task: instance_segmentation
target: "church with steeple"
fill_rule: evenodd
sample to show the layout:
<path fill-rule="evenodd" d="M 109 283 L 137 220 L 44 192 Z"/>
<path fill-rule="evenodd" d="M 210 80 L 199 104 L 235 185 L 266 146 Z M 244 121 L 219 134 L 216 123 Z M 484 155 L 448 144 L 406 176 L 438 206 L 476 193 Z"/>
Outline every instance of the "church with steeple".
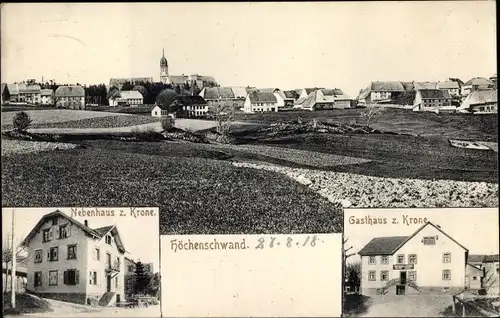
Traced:
<path fill-rule="evenodd" d="M 196 85 L 200 90 L 206 87 L 210 87 L 219 86 L 215 80 L 212 76 L 203 76 L 198 74 L 184 75 L 170 75 L 168 68 L 168 62 L 165 56 L 165 52 L 163 48 L 162 55 L 160 62 L 160 81 L 165 84 L 176 85 L 182 85 L 187 84 L 191 86 Z"/>

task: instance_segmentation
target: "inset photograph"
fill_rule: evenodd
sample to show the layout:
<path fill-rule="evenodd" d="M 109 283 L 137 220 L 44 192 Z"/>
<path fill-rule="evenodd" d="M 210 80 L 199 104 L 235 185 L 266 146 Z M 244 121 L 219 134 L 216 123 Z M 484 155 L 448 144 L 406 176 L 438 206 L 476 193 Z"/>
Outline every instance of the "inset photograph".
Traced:
<path fill-rule="evenodd" d="M 369 317 L 397 317 L 498 316 L 500 313 L 498 209 L 484 208 L 458 208 L 454 209 L 345 209 L 344 256 L 344 283 L 343 316 L 348 317 L 364 316 Z"/>
<path fill-rule="evenodd" d="M 89 208 L 72 207 L 62 208 L 2 208 L 3 295 L 3 315 L 16 314 L 44 317 L 160 317 L 159 295 L 160 291 L 159 256 L 159 235 L 158 208 L 123 207 Z"/>

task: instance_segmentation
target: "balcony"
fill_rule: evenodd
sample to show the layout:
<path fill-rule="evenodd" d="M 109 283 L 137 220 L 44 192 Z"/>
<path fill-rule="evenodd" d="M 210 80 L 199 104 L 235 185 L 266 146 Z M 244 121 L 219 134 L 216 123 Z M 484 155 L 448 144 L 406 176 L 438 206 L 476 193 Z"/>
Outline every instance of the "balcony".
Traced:
<path fill-rule="evenodd" d="M 115 277 L 121 271 L 121 267 L 120 262 L 116 261 L 112 263 L 107 262 L 109 263 L 106 264 L 106 270 L 105 268 L 106 273 L 108 276 Z"/>

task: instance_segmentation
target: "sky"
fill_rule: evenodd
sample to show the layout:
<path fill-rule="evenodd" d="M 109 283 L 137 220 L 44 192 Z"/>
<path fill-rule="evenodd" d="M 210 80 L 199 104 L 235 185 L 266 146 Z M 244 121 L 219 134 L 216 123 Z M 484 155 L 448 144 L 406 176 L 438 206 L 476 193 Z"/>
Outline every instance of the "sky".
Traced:
<path fill-rule="evenodd" d="M 435 225 L 439 225 L 444 232 L 468 249 L 470 254 L 498 254 L 500 249 L 498 226 L 499 221 L 498 208 L 447 208 L 443 209 L 346 209 L 344 217 L 344 238 L 348 240 L 344 248 L 353 247 L 348 253 L 356 253 L 375 237 L 394 236 L 410 236 L 424 224 L 414 224 L 406 225 L 403 220 L 404 215 L 414 218 L 426 218 Z M 353 217 L 361 218 L 366 216 L 387 218 L 388 224 L 372 225 L 350 224 L 348 218 Z M 360 261 L 359 254 L 348 258 L 348 262 Z M 396 218 L 397 224 L 392 224 L 392 218 Z"/>
<path fill-rule="evenodd" d="M 112 225 L 116 225 L 125 248 L 127 252 L 126 256 L 130 257 L 134 260 L 139 260 L 146 263 L 153 263 L 154 270 L 159 272 L 159 221 L 158 217 L 142 217 L 140 220 L 130 216 L 118 217 L 119 212 L 113 217 L 100 216 L 96 217 L 85 217 L 73 216 L 73 218 L 83 223 L 86 218 L 90 227 L 95 228 Z M 15 225 L 14 230 L 16 241 L 19 245 L 24 240 L 43 215 L 53 212 L 58 209 L 71 217 L 71 208 L 67 207 L 54 207 L 52 208 L 2 208 L 2 231 L 3 235 L 11 235 L 12 231 L 12 211 L 15 210 Z M 104 208 L 96 207 L 85 207 L 85 210 L 92 209 L 113 209 L 118 210 L 118 208 L 108 207 Z"/>
<path fill-rule="evenodd" d="M 475 76 L 491 77 L 496 71 L 496 14 L 494 1 L 458 1 L 426 2 L 357 2 L 203 3 L 53 3 L 3 4 L 1 12 L 1 82 L 11 82 L 29 79 L 53 79 L 60 83 L 76 83 L 85 84 L 108 83 L 111 77 L 147 76 L 159 81 L 159 61 L 164 47 L 171 75 L 194 73 L 213 76 L 223 86 L 277 87 L 283 89 L 310 87 L 340 88 L 353 97 L 373 80 L 439 81 L 451 77 L 460 77 L 464 82 Z"/>

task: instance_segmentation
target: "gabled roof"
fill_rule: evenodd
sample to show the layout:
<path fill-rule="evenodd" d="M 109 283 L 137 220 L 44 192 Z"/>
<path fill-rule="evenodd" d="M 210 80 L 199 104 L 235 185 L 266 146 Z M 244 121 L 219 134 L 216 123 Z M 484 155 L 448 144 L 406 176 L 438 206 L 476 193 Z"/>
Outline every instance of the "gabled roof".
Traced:
<path fill-rule="evenodd" d="M 23 90 L 22 88 L 21 91 L 23 93 L 39 93 L 41 90 L 41 86 L 37 84 L 32 84 L 34 85 L 26 85 Z"/>
<path fill-rule="evenodd" d="M 120 92 L 120 97 L 124 99 L 141 99 L 143 98 L 142 94 L 138 91 L 134 90 L 125 90 Z"/>
<path fill-rule="evenodd" d="M 458 82 L 454 81 L 446 81 L 442 82 L 438 82 L 437 85 L 437 89 L 459 89 L 460 87 Z"/>
<path fill-rule="evenodd" d="M 283 91 L 283 93 L 287 99 L 295 99 L 299 97 L 297 96 L 301 95 L 294 90 L 289 90 L 287 91 Z"/>
<path fill-rule="evenodd" d="M 182 96 L 177 96 L 176 99 L 184 105 L 203 105 L 207 104 L 206 100 L 201 96 L 197 95 L 187 95 L 189 96 L 184 95 Z"/>
<path fill-rule="evenodd" d="M 388 92 L 393 91 L 397 92 L 404 91 L 405 89 L 401 83 L 402 82 L 396 81 L 375 81 L 371 83 L 371 88 L 370 86 L 371 91 L 386 91 Z"/>
<path fill-rule="evenodd" d="M 54 91 L 51 89 L 42 89 L 40 92 L 41 96 L 50 96 L 54 94 Z"/>
<path fill-rule="evenodd" d="M 450 99 L 451 97 L 448 91 L 447 90 L 431 89 L 422 89 L 417 91 L 420 93 L 422 99 Z"/>
<path fill-rule="evenodd" d="M 234 99 L 235 97 L 233 90 L 229 87 L 205 87 L 199 95 L 206 99 L 205 100 L 227 99 Z"/>
<path fill-rule="evenodd" d="M 73 218 L 64 213 L 59 210 L 55 211 L 44 215 L 34 227 L 23 241 L 22 240 L 21 246 L 27 247 L 32 238 L 39 232 L 41 226 L 49 219 L 55 217 L 61 217 L 66 219 L 70 222 L 78 227 L 88 235 L 94 238 L 98 239 L 102 239 L 105 235 L 111 231 L 114 235 L 117 246 L 120 251 L 125 252 L 125 248 L 124 247 L 116 226 L 109 226 L 93 229 L 87 226 Z"/>
<path fill-rule="evenodd" d="M 111 78 L 110 81 L 109 86 L 121 87 L 124 83 L 128 82 L 132 84 L 135 84 L 143 82 L 152 83 L 153 81 L 152 77 L 131 77 L 129 78 Z"/>
<path fill-rule="evenodd" d="M 80 86 L 74 85 L 76 86 L 60 86 L 56 89 L 55 94 L 56 97 L 84 97 L 85 95 L 85 90 Z"/>
<path fill-rule="evenodd" d="M 474 91 L 467 96 L 463 103 L 463 104 L 467 105 L 476 105 L 480 104 L 493 103 L 497 102 L 497 90 L 495 89 L 491 89 L 489 90 L 480 90 Z"/>
<path fill-rule="evenodd" d="M 409 91 L 414 90 L 415 86 L 414 88 L 414 83 L 412 82 L 401 82 L 401 83 L 403 86 L 405 90 Z"/>
<path fill-rule="evenodd" d="M 490 80 L 483 77 L 475 77 L 471 79 L 464 84 L 466 86 L 474 86 L 487 87 L 494 84 L 493 83 L 491 80 Z"/>
<path fill-rule="evenodd" d="M 357 253 L 362 256 L 375 255 L 392 255 L 398 251 L 401 247 L 415 236 L 422 230 L 427 226 L 431 226 L 447 237 L 466 251 L 469 250 L 466 248 L 451 237 L 446 233 L 439 227 L 430 222 L 427 222 L 411 235 L 409 236 L 378 237 L 373 239 L 364 247 Z"/>
<path fill-rule="evenodd" d="M 324 94 L 323 95 L 329 96 L 344 95 L 344 94 L 341 89 L 335 88 L 333 89 L 323 89 L 320 91 Z"/>
<path fill-rule="evenodd" d="M 420 90 L 425 89 L 432 90 L 437 89 L 437 82 L 414 82 L 414 89 L 416 90 Z"/>
<path fill-rule="evenodd" d="M 248 96 L 252 104 L 253 103 L 277 103 L 277 100 L 274 94 L 269 92 L 252 91 Z"/>
<path fill-rule="evenodd" d="M 500 260 L 500 255 L 498 254 L 489 255 L 479 254 L 470 254 L 467 261 L 470 263 L 482 263 L 495 262 L 499 262 Z"/>
<path fill-rule="evenodd" d="M 169 81 L 173 84 L 178 85 L 184 84 L 188 78 L 188 76 L 182 75 L 170 75 L 172 76 L 168 76 Z"/>
<path fill-rule="evenodd" d="M 245 87 L 231 87 L 231 89 L 235 98 L 245 98 L 248 93 Z"/>

